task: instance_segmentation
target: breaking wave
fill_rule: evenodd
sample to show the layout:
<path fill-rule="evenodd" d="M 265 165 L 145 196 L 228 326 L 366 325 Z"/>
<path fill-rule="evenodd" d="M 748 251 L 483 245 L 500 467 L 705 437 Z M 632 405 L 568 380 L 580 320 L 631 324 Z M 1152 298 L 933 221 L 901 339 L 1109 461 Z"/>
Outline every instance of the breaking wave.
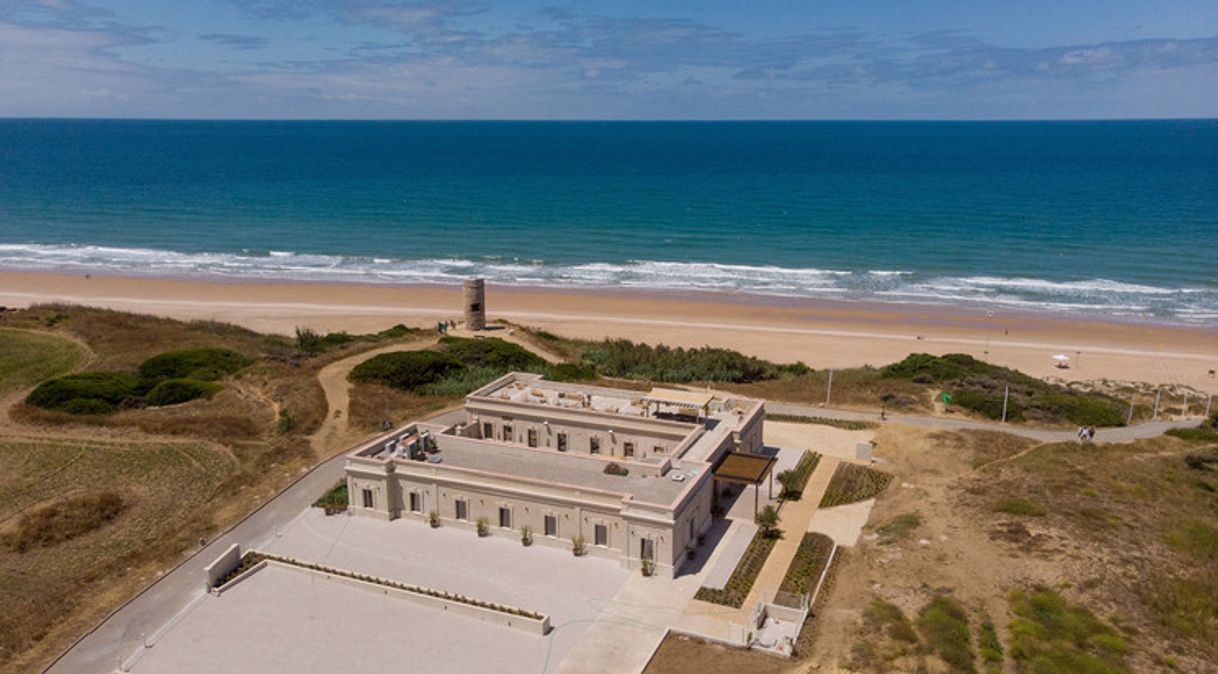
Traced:
<path fill-rule="evenodd" d="M 709 263 L 638 260 L 619 263 L 554 264 L 539 260 L 492 258 L 399 259 L 382 257 L 341 256 L 280 251 L 207 252 L 191 253 L 151 249 L 78 245 L 0 244 L 0 269 L 79 273 L 100 272 L 142 276 L 409 284 L 453 284 L 469 276 L 482 276 L 490 283 L 521 286 L 715 291 L 784 297 L 866 299 L 896 303 L 961 304 L 1138 317 L 1199 325 L 1218 325 L 1218 287 L 1171 288 L 1099 278 L 1062 281 L 1016 277 L 939 275 L 906 270 L 844 270 Z"/>

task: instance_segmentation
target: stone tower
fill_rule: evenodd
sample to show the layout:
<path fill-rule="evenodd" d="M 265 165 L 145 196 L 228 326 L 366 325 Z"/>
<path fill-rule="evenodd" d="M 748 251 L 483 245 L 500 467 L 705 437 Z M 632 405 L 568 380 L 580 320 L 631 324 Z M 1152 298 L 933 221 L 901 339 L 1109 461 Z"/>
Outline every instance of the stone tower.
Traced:
<path fill-rule="evenodd" d="M 482 278 L 466 279 L 463 284 L 464 318 L 464 327 L 468 330 L 483 330 L 486 326 L 485 295 L 485 284 Z"/>

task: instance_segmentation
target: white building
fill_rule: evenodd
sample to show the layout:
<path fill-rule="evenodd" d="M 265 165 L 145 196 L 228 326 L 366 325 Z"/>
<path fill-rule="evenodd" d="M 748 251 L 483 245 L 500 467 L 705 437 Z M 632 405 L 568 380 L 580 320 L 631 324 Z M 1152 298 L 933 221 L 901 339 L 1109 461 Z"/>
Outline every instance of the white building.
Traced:
<path fill-rule="evenodd" d="M 527 526 L 534 544 L 570 547 L 581 540 L 588 554 L 617 558 L 626 567 L 639 568 L 644 558 L 653 560 L 656 574 L 674 576 L 712 520 L 716 477 L 739 484 L 742 465 L 751 484 L 760 484 L 774 463 L 762 453 L 763 402 L 659 388 L 648 393 L 545 381 L 539 375 L 512 373 L 500 378 L 466 397 L 464 421 L 448 427 L 416 422 L 359 447 L 348 455 L 346 470 L 352 513 L 390 519 L 405 517 L 427 522 L 434 512 L 443 526 L 475 528 L 483 517 L 491 534 L 520 538 Z M 731 453 L 731 475 L 715 474 Z"/>

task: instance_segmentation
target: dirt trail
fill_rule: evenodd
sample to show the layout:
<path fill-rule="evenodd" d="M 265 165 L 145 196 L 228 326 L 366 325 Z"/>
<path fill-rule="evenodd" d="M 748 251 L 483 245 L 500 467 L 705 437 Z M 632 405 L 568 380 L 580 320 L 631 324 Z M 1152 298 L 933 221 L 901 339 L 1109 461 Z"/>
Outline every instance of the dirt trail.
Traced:
<path fill-rule="evenodd" d="M 385 346 L 336 361 L 322 368 L 318 374 L 318 380 L 323 389 L 327 403 L 327 416 L 321 427 L 310 437 L 310 441 L 320 457 L 326 458 L 355 444 L 359 439 L 360 433 L 351 431 L 348 422 L 351 385 L 347 377 L 357 365 L 377 355 L 390 352 L 419 350 L 431 347 L 437 343 L 436 338 Z"/>

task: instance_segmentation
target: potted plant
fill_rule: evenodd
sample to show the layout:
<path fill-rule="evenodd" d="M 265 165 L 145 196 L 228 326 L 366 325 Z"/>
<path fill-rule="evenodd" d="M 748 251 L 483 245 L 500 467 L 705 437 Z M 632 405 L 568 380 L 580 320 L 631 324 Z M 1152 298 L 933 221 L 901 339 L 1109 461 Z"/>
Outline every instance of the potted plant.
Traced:
<path fill-rule="evenodd" d="M 686 548 L 686 553 L 687 559 L 692 560 L 695 555 L 695 548 L 694 544 L 690 543 Z"/>
<path fill-rule="evenodd" d="M 429 523 L 432 528 L 438 528 L 440 525 L 440 517 L 438 512 L 434 510 L 429 511 L 428 519 Z"/>
<path fill-rule="evenodd" d="M 476 525 L 477 535 L 480 537 L 484 537 L 489 535 L 489 523 L 486 517 L 481 517 L 476 520 Z"/>
<path fill-rule="evenodd" d="M 531 527 L 525 525 L 520 528 L 522 546 L 527 546 L 531 545 L 533 541 L 532 538 Z"/>
<path fill-rule="evenodd" d="M 576 536 L 572 538 L 572 551 L 574 556 L 578 557 L 586 554 L 586 546 L 584 538 L 581 536 Z"/>
<path fill-rule="evenodd" d="M 697 537 L 697 545 L 700 547 L 705 544 L 706 537 L 706 533 L 700 533 Z"/>
<path fill-rule="evenodd" d="M 653 561 L 650 555 L 644 554 L 641 558 L 641 571 L 643 576 L 648 577 L 652 576 L 655 570 Z"/>

